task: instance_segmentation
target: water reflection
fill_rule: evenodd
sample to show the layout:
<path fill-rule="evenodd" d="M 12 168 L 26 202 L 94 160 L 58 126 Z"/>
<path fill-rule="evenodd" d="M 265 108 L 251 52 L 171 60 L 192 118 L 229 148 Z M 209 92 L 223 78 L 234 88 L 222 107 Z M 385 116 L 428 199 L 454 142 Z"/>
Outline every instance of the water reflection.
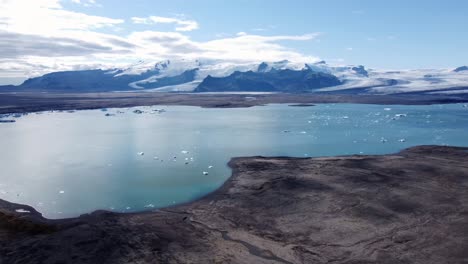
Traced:
<path fill-rule="evenodd" d="M 109 109 L 106 113 L 116 114 L 108 117 L 100 110 L 57 113 L 33 114 L 19 118 L 16 123 L 0 124 L 0 167 L 0 198 L 34 206 L 47 217 L 56 218 L 75 216 L 98 209 L 110 209 L 118 211 L 134 211 L 170 205 L 191 200 L 217 188 L 231 174 L 226 164 L 230 157 L 258 155 L 273 156 L 313 156 L 359 154 L 374 154 L 394 152 L 409 146 L 424 144 L 444 144 L 468 146 L 468 110 L 459 105 L 411 106 L 390 106 L 339 104 L 308 107 L 290 107 L 282 105 L 235 109 L 206 109 L 194 107 L 171 106 L 166 113 L 150 114 L 152 107 L 142 108 L 147 113 L 134 115 L 133 109 Z"/>

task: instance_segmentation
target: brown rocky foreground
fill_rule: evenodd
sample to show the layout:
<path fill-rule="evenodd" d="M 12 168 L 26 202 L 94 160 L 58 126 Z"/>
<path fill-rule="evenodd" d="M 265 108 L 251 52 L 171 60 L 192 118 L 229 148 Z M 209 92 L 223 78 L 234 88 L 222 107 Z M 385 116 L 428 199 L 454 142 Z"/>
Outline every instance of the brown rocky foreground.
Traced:
<path fill-rule="evenodd" d="M 195 202 L 153 212 L 130 214 L 118 214 L 102 211 L 72 219 L 51 221 L 44 219 L 33 208 L 0 201 L 0 263 L 258 263 L 468 263 L 468 148 L 421 146 L 408 149 L 396 154 L 379 156 L 358 156 L 315 158 L 268 158 L 260 157 L 234 158 L 230 163 L 234 174 L 219 190 Z M 17 209 L 27 210 L 31 213 L 17 213 Z"/>

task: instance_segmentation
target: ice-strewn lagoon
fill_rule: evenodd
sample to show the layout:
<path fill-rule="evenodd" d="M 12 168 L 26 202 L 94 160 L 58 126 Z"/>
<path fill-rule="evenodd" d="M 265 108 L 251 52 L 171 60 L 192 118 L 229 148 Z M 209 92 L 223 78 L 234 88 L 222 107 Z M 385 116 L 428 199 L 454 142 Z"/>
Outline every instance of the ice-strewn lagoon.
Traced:
<path fill-rule="evenodd" d="M 382 154 L 395 152 L 407 147 L 425 144 L 468 146 L 468 108 L 461 104 L 420 106 L 396 106 L 343 104 L 323 104 L 310 107 L 291 107 L 287 105 L 273 105 L 233 109 L 208 109 L 182 106 L 156 107 L 79 111 L 73 113 L 63 112 L 31 114 L 16 119 L 16 123 L 0 123 L 0 198 L 13 202 L 31 205 L 50 218 L 72 217 L 98 209 L 129 212 L 162 207 L 192 200 L 216 189 L 230 176 L 231 172 L 226 164 L 231 157 L 256 155 L 305 157 L 358 154 Z M 165 108 L 167 112 L 159 113 L 152 111 L 157 108 Z M 132 113 L 136 109 L 144 110 L 143 114 Z"/>

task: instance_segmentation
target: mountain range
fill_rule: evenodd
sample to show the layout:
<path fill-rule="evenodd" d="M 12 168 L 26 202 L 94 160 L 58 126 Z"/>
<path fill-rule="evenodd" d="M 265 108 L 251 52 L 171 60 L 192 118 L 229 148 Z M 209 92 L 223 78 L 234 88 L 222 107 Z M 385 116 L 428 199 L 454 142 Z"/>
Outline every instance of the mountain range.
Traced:
<path fill-rule="evenodd" d="M 18 86 L 8 85 L 0 87 L 0 92 L 23 91 L 52 92 L 100 92 L 125 91 L 180 92 L 286 92 L 290 93 L 309 92 L 319 93 L 388 94 L 414 93 L 437 94 L 455 94 L 468 93 L 468 66 L 463 66 L 453 69 L 430 69 L 387 71 L 383 70 L 369 69 L 362 65 L 332 66 L 323 61 L 312 63 L 305 63 L 293 62 L 286 60 L 274 62 L 248 63 L 237 63 L 218 61 L 180 60 L 166 60 L 155 63 L 142 61 L 122 68 L 54 72 L 28 79 Z"/>

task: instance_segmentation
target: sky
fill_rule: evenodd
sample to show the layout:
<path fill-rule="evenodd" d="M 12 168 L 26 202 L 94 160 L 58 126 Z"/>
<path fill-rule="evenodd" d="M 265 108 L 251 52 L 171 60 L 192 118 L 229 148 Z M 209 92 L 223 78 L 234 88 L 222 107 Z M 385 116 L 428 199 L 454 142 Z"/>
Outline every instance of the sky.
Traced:
<path fill-rule="evenodd" d="M 451 68 L 468 64 L 468 32 L 467 27 L 468 1 L 452 0 L 377 1 L 373 0 L 350 1 L 340 0 L 317 1 L 313 0 L 240 0 L 232 1 L 200 0 L 194 1 L 172 0 L 168 1 L 148 0 L 0 0 L 0 84 L 18 84 L 26 78 L 54 71 L 120 67 L 142 60 L 155 62 L 165 59 L 199 59 L 233 61 L 276 61 L 286 59 L 294 61 L 309 62 L 324 60 L 333 65 L 364 65 L 369 68 L 386 69 L 442 68 Z"/>

